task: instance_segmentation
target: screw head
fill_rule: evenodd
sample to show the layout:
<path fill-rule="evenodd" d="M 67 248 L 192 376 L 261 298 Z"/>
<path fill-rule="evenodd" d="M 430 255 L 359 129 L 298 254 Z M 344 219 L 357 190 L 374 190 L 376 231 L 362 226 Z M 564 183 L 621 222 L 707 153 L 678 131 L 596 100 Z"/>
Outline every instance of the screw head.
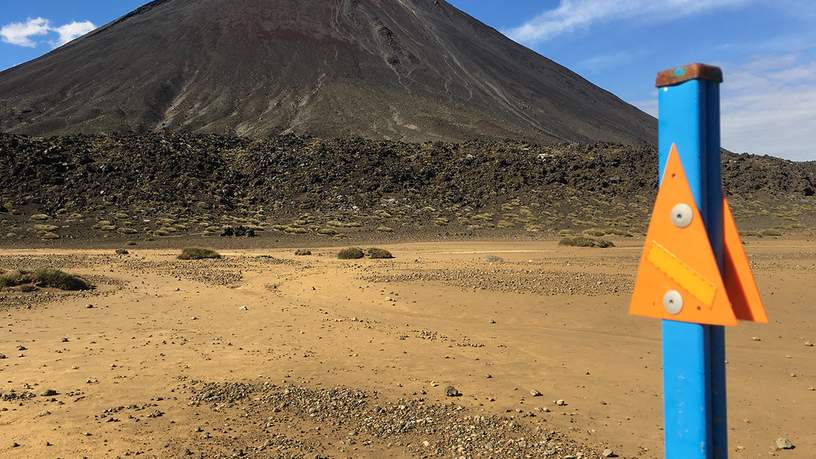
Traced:
<path fill-rule="evenodd" d="M 664 308 L 671 314 L 676 315 L 682 311 L 684 301 L 682 295 L 676 290 L 669 290 L 664 294 L 663 301 Z"/>
<path fill-rule="evenodd" d="M 693 218 L 693 214 L 692 209 L 688 204 L 683 203 L 679 203 L 672 208 L 671 213 L 671 218 L 672 222 L 676 227 L 680 228 L 684 228 L 688 227 L 691 223 Z"/>

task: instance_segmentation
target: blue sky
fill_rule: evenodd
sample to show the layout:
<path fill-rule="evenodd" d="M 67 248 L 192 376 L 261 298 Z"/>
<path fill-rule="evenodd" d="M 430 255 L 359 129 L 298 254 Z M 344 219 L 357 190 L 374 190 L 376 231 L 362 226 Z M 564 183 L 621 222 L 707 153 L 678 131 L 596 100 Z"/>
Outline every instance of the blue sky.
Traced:
<path fill-rule="evenodd" d="M 816 149 L 811 146 L 816 137 L 816 0 L 448 0 L 455 5 L 521 43 L 558 62 L 652 114 L 656 114 L 656 92 L 653 87 L 655 73 L 661 69 L 692 62 L 702 62 L 722 66 L 727 81 L 723 86 L 723 145 L 733 151 L 771 154 L 797 160 L 816 160 Z M 147 2 L 143 0 L 4 0 L 0 13 L 0 70 L 36 57 L 71 39 L 120 16 Z"/>

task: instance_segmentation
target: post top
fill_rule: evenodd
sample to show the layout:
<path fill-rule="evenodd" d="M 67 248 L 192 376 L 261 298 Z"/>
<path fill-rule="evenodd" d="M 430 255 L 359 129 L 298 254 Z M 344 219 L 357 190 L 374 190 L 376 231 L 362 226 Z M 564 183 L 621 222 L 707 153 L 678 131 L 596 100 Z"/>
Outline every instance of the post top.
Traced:
<path fill-rule="evenodd" d="M 698 79 L 716 82 L 719 83 L 723 82 L 722 70 L 718 67 L 699 63 L 695 63 L 677 67 L 659 72 L 656 79 L 656 85 L 658 88 L 680 84 L 687 81 Z"/>

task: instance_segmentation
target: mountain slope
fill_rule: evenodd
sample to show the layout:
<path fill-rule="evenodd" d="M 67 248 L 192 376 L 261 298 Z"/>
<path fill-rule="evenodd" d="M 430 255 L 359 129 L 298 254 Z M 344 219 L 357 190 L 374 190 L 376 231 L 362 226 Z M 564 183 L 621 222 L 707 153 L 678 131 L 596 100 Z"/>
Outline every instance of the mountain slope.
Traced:
<path fill-rule="evenodd" d="M 410 141 L 457 140 L 479 137 L 511 137 L 547 143 L 569 141 L 654 142 L 656 129 L 654 119 L 563 67 L 515 43 L 442 0 L 158 0 L 36 60 L 0 73 L 0 130 L 13 133 L 52 134 L 174 130 L 236 134 L 255 137 L 281 132 L 307 132 L 325 136 L 357 135 Z"/>

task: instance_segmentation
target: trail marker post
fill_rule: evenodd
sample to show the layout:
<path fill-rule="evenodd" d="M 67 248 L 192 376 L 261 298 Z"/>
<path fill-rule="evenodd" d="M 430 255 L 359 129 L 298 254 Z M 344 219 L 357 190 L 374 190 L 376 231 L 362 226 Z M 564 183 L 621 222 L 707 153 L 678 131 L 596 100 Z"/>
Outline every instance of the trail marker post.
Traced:
<path fill-rule="evenodd" d="M 728 457 L 727 434 L 725 351 L 725 326 L 736 325 L 737 319 L 767 323 L 767 318 L 732 216 L 722 192 L 720 170 L 720 122 L 719 85 L 723 80 L 720 68 L 699 64 L 692 64 L 660 72 L 656 83 L 659 93 L 659 169 L 660 187 L 646 238 L 630 309 L 631 314 L 662 319 L 662 337 L 665 455 L 666 459 L 723 459 Z"/>

